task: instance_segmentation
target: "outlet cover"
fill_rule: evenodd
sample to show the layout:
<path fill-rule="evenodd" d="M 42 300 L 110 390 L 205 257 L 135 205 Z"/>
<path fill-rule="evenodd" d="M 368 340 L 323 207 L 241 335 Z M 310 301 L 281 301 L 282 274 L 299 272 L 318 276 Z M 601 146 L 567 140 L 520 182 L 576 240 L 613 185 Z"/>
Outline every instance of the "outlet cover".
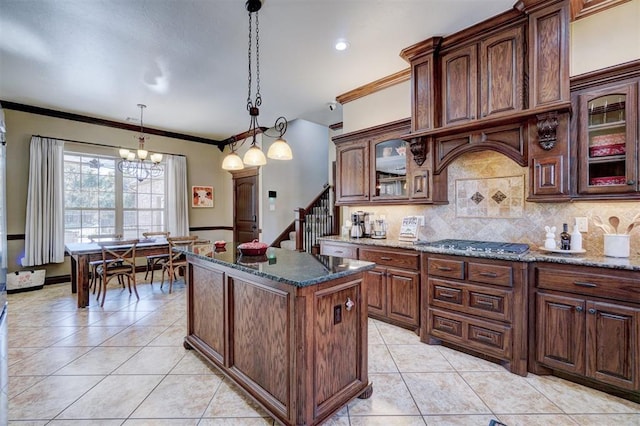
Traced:
<path fill-rule="evenodd" d="M 586 217 L 576 217 L 575 219 L 578 229 L 579 232 L 586 233 L 588 232 L 588 218 Z"/>

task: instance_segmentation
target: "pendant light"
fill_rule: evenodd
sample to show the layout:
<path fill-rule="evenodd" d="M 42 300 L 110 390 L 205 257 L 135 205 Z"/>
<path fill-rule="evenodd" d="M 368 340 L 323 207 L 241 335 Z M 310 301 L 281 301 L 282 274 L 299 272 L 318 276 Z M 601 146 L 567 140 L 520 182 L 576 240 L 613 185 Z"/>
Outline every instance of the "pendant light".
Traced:
<path fill-rule="evenodd" d="M 250 123 L 246 138 L 241 141 L 240 146 L 251 137 L 251 145 L 244 155 L 242 161 L 237 153 L 237 141 L 233 140 L 230 144 L 231 151 L 223 160 L 222 166 L 223 170 L 240 170 L 246 166 L 261 166 L 266 164 L 267 160 L 261 148 L 257 143 L 257 134 L 261 132 L 269 136 L 266 132 L 261 130 L 258 121 L 259 111 L 262 101 L 260 90 L 260 80 L 259 25 L 258 12 L 262 5 L 261 0 L 247 0 L 245 5 L 249 16 L 248 85 L 247 110 L 250 116 Z M 289 160 L 293 159 L 291 148 L 283 137 L 286 132 L 288 123 L 285 117 L 279 117 L 274 124 L 274 128 L 279 134 L 277 139 L 268 150 L 267 156 L 272 159 L 281 160 Z M 253 80 L 252 69 L 253 14 L 255 14 L 255 40 L 256 92 L 255 97 L 252 101 L 252 84 Z"/>
<path fill-rule="evenodd" d="M 150 153 L 145 149 L 144 144 L 147 137 L 144 133 L 143 120 L 143 111 L 146 105 L 142 104 L 136 104 L 140 109 L 140 132 L 138 136 L 138 149 L 134 152 L 123 148 L 119 149 L 119 154 L 121 158 L 117 165 L 119 171 L 127 176 L 134 177 L 140 182 L 151 176 L 156 177 L 162 176 L 163 168 L 160 164 L 164 155 L 157 153 Z"/>

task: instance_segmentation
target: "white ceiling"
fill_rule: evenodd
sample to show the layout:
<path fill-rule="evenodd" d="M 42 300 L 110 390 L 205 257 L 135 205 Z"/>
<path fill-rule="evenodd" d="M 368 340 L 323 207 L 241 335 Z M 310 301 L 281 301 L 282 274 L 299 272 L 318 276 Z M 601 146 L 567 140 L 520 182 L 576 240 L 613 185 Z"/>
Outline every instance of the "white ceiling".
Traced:
<path fill-rule="evenodd" d="M 246 110 L 248 18 L 244 0 L 0 0 L 0 99 L 20 103 L 122 122 L 139 117 L 138 103 L 148 104 L 143 120 L 146 126 L 220 140 L 247 130 L 250 121 Z M 261 92 L 263 100 L 259 123 L 269 128 L 280 114 L 290 119 L 301 118 L 327 125 L 342 121 L 340 108 L 330 112 L 328 105 L 336 96 L 409 67 L 398 55 L 402 49 L 432 36 L 450 34 L 511 8 L 516 0 L 264 0 L 260 14 Z M 342 53 L 333 49 L 337 39 L 347 39 L 351 47 Z"/>

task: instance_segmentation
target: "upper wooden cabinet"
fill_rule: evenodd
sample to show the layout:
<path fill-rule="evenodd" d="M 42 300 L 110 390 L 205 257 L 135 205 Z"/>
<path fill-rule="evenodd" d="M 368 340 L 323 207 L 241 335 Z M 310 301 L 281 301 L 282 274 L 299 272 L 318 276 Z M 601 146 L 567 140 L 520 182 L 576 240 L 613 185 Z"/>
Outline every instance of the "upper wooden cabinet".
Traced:
<path fill-rule="evenodd" d="M 446 173 L 436 177 L 433 174 L 433 156 L 429 146 L 423 140 L 409 141 L 398 139 L 400 135 L 408 133 L 411 125 L 409 118 L 351 133 L 333 138 L 336 148 L 337 171 L 336 182 L 336 204 L 342 205 L 427 203 L 436 203 L 446 199 Z"/>
<path fill-rule="evenodd" d="M 577 160 L 574 166 L 577 172 L 577 188 L 576 199 L 627 199 L 640 197 L 640 165 L 638 159 L 640 152 L 638 141 L 638 127 L 640 122 L 638 92 L 640 83 L 640 60 L 575 77 L 572 81 L 572 98 L 574 110 L 572 121 L 572 129 L 575 135 L 575 153 Z"/>

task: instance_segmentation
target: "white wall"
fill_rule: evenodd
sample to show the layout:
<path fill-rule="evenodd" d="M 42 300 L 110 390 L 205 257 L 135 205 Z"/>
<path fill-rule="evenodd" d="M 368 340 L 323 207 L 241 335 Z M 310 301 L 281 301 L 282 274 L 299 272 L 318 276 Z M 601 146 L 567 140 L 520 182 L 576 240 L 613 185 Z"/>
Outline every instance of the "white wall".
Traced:
<path fill-rule="evenodd" d="M 285 138 L 291 147 L 293 154 L 293 161 L 283 161 L 267 159 L 267 164 L 261 168 L 260 201 L 260 211 L 262 235 L 260 240 L 269 244 L 295 219 L 294 210 L 299 207 L 305 207 L 322 191 L 323 187 L 329 180 L 327 169 L 327 164 L 329 160 L 328 128 L 308 121 L 298 119 L 290 122 Z M 269 210 L 268 191 L 276 191 L 275 210 Z M 274 138 L 263 137 L 262 148 L 266 153 Z"/>
<path fill-rule="evenodd" d="M 576 75 L 640 58 L 640 0 L 633 0 L 576 21 L 571 24 L 571 45 L 570 49 L 571 60 L 570 75 Z"/>
<path fill-rule="evenodd" d="M 365 97 L 354 100 L 343 105 L 343 132 L 347 133 L 358 130 L 393 121 L 406 118 L 411 116 L 411 85 L 409 80 L 373 93 Z"/>

